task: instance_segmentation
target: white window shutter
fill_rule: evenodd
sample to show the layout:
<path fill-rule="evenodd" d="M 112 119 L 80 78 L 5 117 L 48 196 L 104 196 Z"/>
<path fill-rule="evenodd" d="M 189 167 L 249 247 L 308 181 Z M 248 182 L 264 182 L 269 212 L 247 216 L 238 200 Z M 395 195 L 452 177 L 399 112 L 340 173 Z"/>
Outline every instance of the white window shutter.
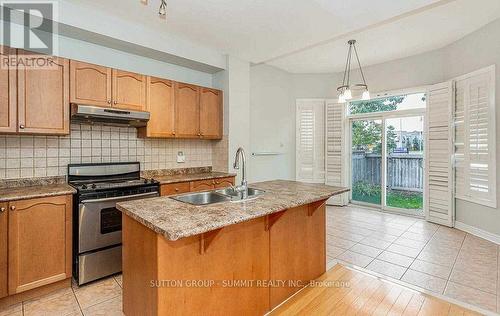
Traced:
<path fill-rule="evenodd" d="M 324 183 L 325 172 L 324 163 L 325 165 L 324 148 L 324 100 L 304 100 L 298 99 L 296 106 L 296 179 L 299 181 L 314 183 Z"/>
<path fill-rule="evenodd" d="M 495 102 L 495 70 L 494 66 L 457 78 L 456 84 L 455 102 L 455 159 L 456 197 L 461 199 L 496 208 L 496 157 Z"/>
<path fill-rule="evenodd" d="M 437 84 L 430 87 L 427 91 L 426 164 L 426 196 L 425 207 L 426 219 L 429 221 L 452 227 L 454 226 L 454 198 L 453 194 L 454 186 L 454 181 L 452 165 L 453 149 L 453 135 L 452 130 L 454 100 L 453 95 L 453 87 L 454 83 L 451 81 L 445 83 Z"/>
<path fill-rule="evenodd" d="M 325 135 L 325 156 L 326 160 L 325 171 L 325 182 L 327 185 L 338 186 L 345 186 L 346 166 L 345 138 L 345 105 L 337 103 L 335 100 L 326 100 L 325 111 L 326 122 Z M 342 206 L 348 204 L 348 194 L 344 193 L 331 198 L 326 202 L 330 205 L 338 205 Z"/>

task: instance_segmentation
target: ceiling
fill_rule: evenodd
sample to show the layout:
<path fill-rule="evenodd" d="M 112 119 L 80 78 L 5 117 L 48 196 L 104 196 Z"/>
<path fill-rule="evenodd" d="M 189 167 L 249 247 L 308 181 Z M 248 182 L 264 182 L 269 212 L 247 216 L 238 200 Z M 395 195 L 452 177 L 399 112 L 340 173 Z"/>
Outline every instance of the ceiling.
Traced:
<path fill-rule="evenodd" d="M 145 26 L 151 32 L 161 32 L 184 37 L 192 41 L 254 63 L 266 63 L 293 73 L 324 73 L 342 71 L 347 51 L 347 40 L 354 37 L 358 42 L 358 49 L 363 65 L 369 65 L 409 56 L 440 48 L 455 41 L 500 17 L 500 0 L 494 0 L 348 0 L 168 0 L 168 16 L 166 22 L 156 16 L 160 0 L 149 0 L 150 4 L 144 7 L 139 0 L 112 0 L 102 1 L 80 0 L 67 0 L 73 3 L 104 11 L 119 18 Z"/>

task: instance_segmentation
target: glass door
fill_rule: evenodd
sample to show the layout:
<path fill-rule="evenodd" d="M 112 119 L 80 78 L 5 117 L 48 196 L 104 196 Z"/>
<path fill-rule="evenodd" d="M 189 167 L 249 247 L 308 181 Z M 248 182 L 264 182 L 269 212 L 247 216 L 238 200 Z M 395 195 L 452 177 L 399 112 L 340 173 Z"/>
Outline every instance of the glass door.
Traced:
<path fill-rule="evenodd" d="M 388 209 L 392 208 L 416 215 L 422 215 L 423 205 L 424 165 L 424 118 L 421 114 L 416 116 L 406 116 L 390 118 L 385 119 L 385 180 L 385 205 Z"/>
<path fill-rule="evenodd" d="M 382 206 L 382 124 L 382 119 L 365 119 L 361 120 L 353 120 L 351 124 L 351 177 L 352 189 L 351 193 L 352 201 L 363 204 L 377 205 Z"/>

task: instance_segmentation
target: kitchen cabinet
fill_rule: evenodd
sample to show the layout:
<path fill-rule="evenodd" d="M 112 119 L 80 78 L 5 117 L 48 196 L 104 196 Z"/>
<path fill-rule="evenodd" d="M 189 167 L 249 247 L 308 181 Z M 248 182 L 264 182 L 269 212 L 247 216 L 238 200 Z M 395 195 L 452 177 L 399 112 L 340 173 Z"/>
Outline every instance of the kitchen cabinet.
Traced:
<path fill-rule="evenodd" d="M 112 102 L 112 97 L 111 93 L 112 89 L 112 72 L 111 68 L 78 61 L 71 60 L 70 65 L 70 99 L 71 103 L 91 105 L 106 107 L 110 107 Z"/>
<path fill-rule="evenodd" d="M 41 55 L 36 58 L 47 58 L 46 64 L 52 64 L 51 68 L 46 69 L 32 68 L 19 65 L 17 69 L 17 88 L 18 132 L 30 134 L 43 134 L 60 135 L 69 134 L 69 60 L 63 58 Z"/>
<path fill-rule="evenodd" d="M 132 110 L 141 111 L 145 109 L 147 96 L 146 85 L 146 80 L 147 76 L 135 73 L 92 64 L 78 61 L 72 61 L 70 67 L 71 103 L 109 107 Z"/>
<path fill-rule="evenodd" d="M 205 139 L 218 139 L 222 138 L 223 118 L 222 120 L 223 112 L 222 91 L 213 89 L 205 88 L 200 88 L 200 117 L 199 121 L 200 131 L 200 136 Z"/>
<path fill-rule="evenodd" d="M 16 68 L 11 66 L 9 62 L 5 63 L 3 62 L 11 56 L 15 56 L 15 50 L 5 47 L 0 46 L 0 61 L 3 65 L 0 69 L 0 133 L 15 133 L 17 130 L 17 77 Z"/>
<path fill-rule="evenodd" d="M 294 208 L 278 213 L 273 214 L 269 216 L 270 229 L 270 251 L 272 260 L 270 266 L 270 280 L 300 280 L 303 284 L 297 284 L 281 287 L 271 287 L 270 292 L 270 304 L 271 310 L 300 289 L 310 280 L 317 278 L 326 271 L 326 255 L 325 251 L 326 247 L 325 214 L 325 201 L 319 202 Z"/>
<path fill-rule="evenodd" d="M 8 295 L 8 264 L 7 260 L 8 256 L 8 212 L 8 203 L 0 203 L 0 298 L 4 297 Z"/>
<path fill-rule="evenodd" d="M 59 196 L 16 201 L 9 203 L 8 240 L 8 274 L 9 294 L 11 295 L 63 280 L 71 277 L 72 225 L 71 219 L 72 215 L 72 195 Z"/>
<path fill-rule="evenodd" d="M 175 115 L 174 82 L 170 80 L 163 79 L 152 77 L 147 77 L 147 94 L 148 96 L 145 110 L 150 112 L 150 119 L 146 127 L 143 127 L 138 130 L 138 137 L 151 137 L 172 138 L 176 136 L 175 123 L 176 118 Z"/>
<path fill-rule="evenodd" d="M 217 188 L 224 188 L 229 187 L 234 185 L 234 177 L 230 177 L 226 178 L 214 179 L 214 187 Z"/>
<path fill-rule="evenodd" d="M 182 138 L 200 138 L 199 119 L 199 87 L 193 85 L 182 83 L 175 83 L 175 97 L 176 117 L 175 121 L 176 129 L 176 136 Z"/>
<path fill-rule="evenodd" d="M 235 177 L 226 177 L 224 178 L 219 178 L 199 180 L 188 182 L 181 182 L 177 183 L 165 184 L 161 185 L 161 196 L 175 195 L 184 193 L 211 190 L 215 189 L 228 187 L 234 185 Z"/>
<path fill-rule="evenodd" d="M 114 108 L 125 109 L 140 111 L 144 110 L 146 105 L 146 77 L 147 76 L 131 72 L 114 69 L 112 71 L 112 86 L 113 106 Z"/>
<path fill-rule="evenodd" d="M 186 193 L 190 192 L 190 182 L 182 182 L 180 183 L 167 184 L 161 185 L 160 193 L 161 195 L 162 196 L 176 195 L 179 194 Z"/>

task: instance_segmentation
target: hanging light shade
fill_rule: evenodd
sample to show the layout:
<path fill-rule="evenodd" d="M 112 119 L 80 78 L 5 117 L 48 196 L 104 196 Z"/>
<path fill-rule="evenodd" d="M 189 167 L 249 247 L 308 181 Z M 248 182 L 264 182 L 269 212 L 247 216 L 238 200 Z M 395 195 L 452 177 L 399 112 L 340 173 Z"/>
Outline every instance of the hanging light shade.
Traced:
<path fill-rule="evenodd" d="M 161 0 L 161 2 L 158 13 L 160 17 L 160 18 L 164 19 L 166 18 L 167 10 L 167 5 L 166 0 Z"/>
<path fill-rule="evenodd" d="M 346 64 L 345 67 L 342 85 L 337 88 L 339 95 L 339 103 L 344 103 L 348 100 L 352 99 L 353 94 L 352 90 L 362 90 L 362 100 L 370 100 L 370 95 L 369 91 L 360 62 L 359 58 L 355 44 L 356 44 L 356 40 L 349 40 L 348 43 L 349 46 Z M 351 65 L 353 54 L 353 52 L 356 59 L 357 64 L 361 75 L 362 83 L 351 84 Z"/>

